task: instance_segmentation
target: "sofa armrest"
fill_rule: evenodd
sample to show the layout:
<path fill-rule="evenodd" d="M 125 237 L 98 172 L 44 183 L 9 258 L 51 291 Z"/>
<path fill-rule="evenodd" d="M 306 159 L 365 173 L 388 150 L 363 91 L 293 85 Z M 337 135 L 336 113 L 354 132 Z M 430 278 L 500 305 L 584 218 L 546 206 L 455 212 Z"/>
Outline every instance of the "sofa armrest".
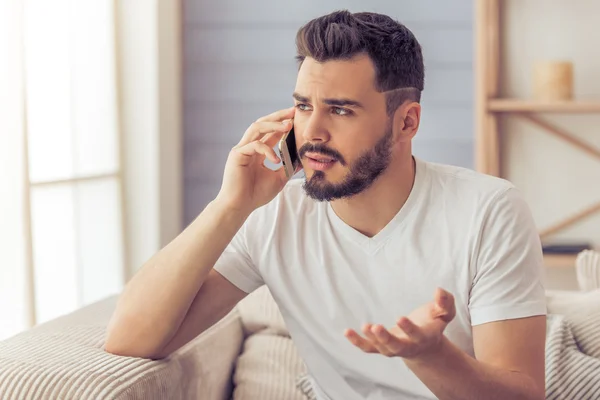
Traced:
<path fill-rule="evenodd" d="M 112 297 L 14 336 L 0 343 L 0 399 L 6 400 L 27 399 L 109 399 L 113 400 L 136 399 L 152 400 L 200 398 L 210 400 L 222 400 L 230 395 L 232 370 L 243 343 L 243 329 L 236 309 L 208 330 L 163 360 L 155 360 L 117 356 L 103 351 L 106 327 L 116 305 L 116 297 Z"/>

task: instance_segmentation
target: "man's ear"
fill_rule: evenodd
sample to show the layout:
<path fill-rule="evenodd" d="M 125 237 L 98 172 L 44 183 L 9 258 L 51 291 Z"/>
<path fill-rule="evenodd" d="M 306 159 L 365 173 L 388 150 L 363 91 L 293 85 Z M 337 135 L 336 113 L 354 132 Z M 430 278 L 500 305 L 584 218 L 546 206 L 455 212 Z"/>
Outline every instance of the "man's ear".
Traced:
<path fill-rule="evenodd" d="M 410 141 L 416 134 L 419 128 L 421 112 L 421 105 L 417 102 L 411 101 L 407 101 L 396 110 L 393 121 L 396 141 L 403 142 Z"/>

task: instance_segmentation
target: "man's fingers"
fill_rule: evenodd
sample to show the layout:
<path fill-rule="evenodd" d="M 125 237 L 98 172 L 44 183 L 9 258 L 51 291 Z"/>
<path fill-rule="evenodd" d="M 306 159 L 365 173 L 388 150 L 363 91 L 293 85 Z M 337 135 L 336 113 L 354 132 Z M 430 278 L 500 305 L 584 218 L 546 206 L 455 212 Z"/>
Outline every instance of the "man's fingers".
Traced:
<path fill-rule="evenodd" d="M 291 129 L 292 125 L 292 121 L 289 119 L 283 121 L 277 122 L 266 121 L 262 122 L 256 122 L 250 125 L 251 126 L 247 129 L 238 145 L 235 147 L 240 147 L 257 140 L 261 140 L 264 135 L 274 132 L 287 132 Z"/>
<path fill-rule="evenodd" d="M 256 120 L 256 122 L 273 121 L 283 121 L 281 120 L 292 118 L 295 112 L 295 107 L 291 107 L 289 108 L 283 109 L 270 114 L 266 116 L 260 118 Z"/>
<path fill-rule="evenodd" d="M 423 335 L 420 328 L 409 319 L 410 318 L 402 317 L 397 320 L 397 325 L 406 335 L 408 337 L 413 340 L 417 341 L 421 339 Z"/>
<path fill-rule="evenodd" d="M 260 139 L 260 141 L 266 144 L 271 147 L 272 147 L 276 146 L 279 141 L 287 131 L 279 131 L 277 132 L 272 132 L 265 135 Z"/>
<path fill-rule="evenodd" d="M 440 318 L 447 322 L 451 321 L 455 315 L 455 307 L 454 298 L 452 294 L 445 290 L 441 288 L 437 288 L 434 297 L 434 301 L 438 309 L 438 315 L 434 316 Z"/>
<path fill-rule="evenodd" d="M 435 315 L 436 317 L 442 314 L 446 314 L 448 311 L 448 292 L 438 287 L 435 291 L 434 296 L 435 312 L 439 315 Z"/>
<path fill-rule="evenodd" d="M 292 128 L 293 118 L 295 111 L 295 107 L 280 110 L 258 119 L 248 127 L 242 138 L 236 147 L 241 147 L 247 145 L 247 144 L 257 140 L 261 140 L 265 135 L 274 132 L 279 132 L 283 133 L 287 132 Z"/>
<path fill-rule="evenodd" d="M 389 356 L 393 355 L 391 353 L 385 344 L 381 343 L 379 339 L 376 334 L 378 331 L 377 325 L 365 324 L 362 329 L 363 332 L 366 337 L 372 344 L 376 349 L 377 351 L 383 355 Z M 386 329 L 382 327 L 384 330 Z"/>
<path fill-rule="evenodd" d="M 409 356 L 416 351 L 418 345 L 418 341 L 407 335 L 407 338 L 400 337 L 394 334 L 381 325 L 364 324 L 362 328 L 363 333 L 366 337 L 364 338 L 354 331 L 350 329 L 346 330 L 345 335 L 349 341 L 362 350 L 369 353 L 378 353 L 390 357 L 395 356 L 404 357 Z M 410 322 L 411 326 L 405 325 L 403 321 L 401 325 L 406 326 L 408 331 L 412 332 L 416 335 L 421 335 L 420 329 Z"/>
<path fill-rule="evenodd" d="M 281 167 L 277 169 L 272 172 L 276 173 L 279 179 L 281 187 L 286 186 L 284 185 L 288 182 L 288 178 L 283 167 Z"/>
<path fill-rule="evenodd" d="M 377 352 L 377 350 L 370 341 L 367 340 L 360 336 L 358 333 L 351 329 L 347 329 L 344 334 L 351 343 L 365 352 L 369 353 L 373 353 Z"/>
<path fill-rule="evenodd" d="M 386 352 L 382 353 L 390 356 L 402 356 L 404 350 L 410 343 L 409 341 L 400 338 L 394 335 L 384 327 L 381 325 L 374 325 L 371 330 L 381 346 L 384 347 L 385 351 Z"/>
<path fill-rule="evenodd" d="M 252 156 L 259 154 L 264 156 L 274 163 L 277 164 L 281 162 L 280 158 L 276 154 L 273 148 L 264 143 L 260 141 L 254 141 L 244 146 L 234 148 L 232 151 L 238 154 L 243 156 L 244 162 L 240 165 L 248 165 L 252 159 Z"/>

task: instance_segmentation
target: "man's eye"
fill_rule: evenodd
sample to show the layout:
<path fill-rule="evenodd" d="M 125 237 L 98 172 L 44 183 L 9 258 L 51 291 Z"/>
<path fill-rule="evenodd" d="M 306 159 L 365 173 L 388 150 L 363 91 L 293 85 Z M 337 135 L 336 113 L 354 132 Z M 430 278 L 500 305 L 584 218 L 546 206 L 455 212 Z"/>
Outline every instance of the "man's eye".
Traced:
<path fill-rule="evenodd" d="M 333 112 L 338 115 L 343 116 L 350 115 L 351 113 L 351 111 L 347 109 L 339 107 L 333 107 Z"/>
<path fill-rule="evenodd" d="M 296 107 L 298 109 L 301 111 L 305 111 L 309 110 L 310 107 L 308 105 L 300 103 L 301 104 L 297 104 Z"/>

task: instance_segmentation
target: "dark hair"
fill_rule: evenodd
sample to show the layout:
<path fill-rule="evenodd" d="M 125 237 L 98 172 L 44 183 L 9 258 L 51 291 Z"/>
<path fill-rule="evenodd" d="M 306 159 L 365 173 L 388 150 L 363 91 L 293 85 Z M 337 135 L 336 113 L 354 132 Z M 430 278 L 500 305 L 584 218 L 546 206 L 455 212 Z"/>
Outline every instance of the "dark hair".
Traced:
<path fill-rule="evenodd" d="M 405 100 L 420 101 L 420 96 L 424 86 L 424 65 L 421 47 L 411 31 L 402 24 L 385 15 L 370 12 L 352 13 L 343 9 L 312 20 L 300 28 L 296 35 L 297 57 L 300 66 L 307 56 L 321 62 L 332 60 L 347 60 L 359 54 L 367 54 L 375 65 L 376 77 L 375 88 L 380 92 L 386 92 L 388 114 L 392 114 Z"/>

